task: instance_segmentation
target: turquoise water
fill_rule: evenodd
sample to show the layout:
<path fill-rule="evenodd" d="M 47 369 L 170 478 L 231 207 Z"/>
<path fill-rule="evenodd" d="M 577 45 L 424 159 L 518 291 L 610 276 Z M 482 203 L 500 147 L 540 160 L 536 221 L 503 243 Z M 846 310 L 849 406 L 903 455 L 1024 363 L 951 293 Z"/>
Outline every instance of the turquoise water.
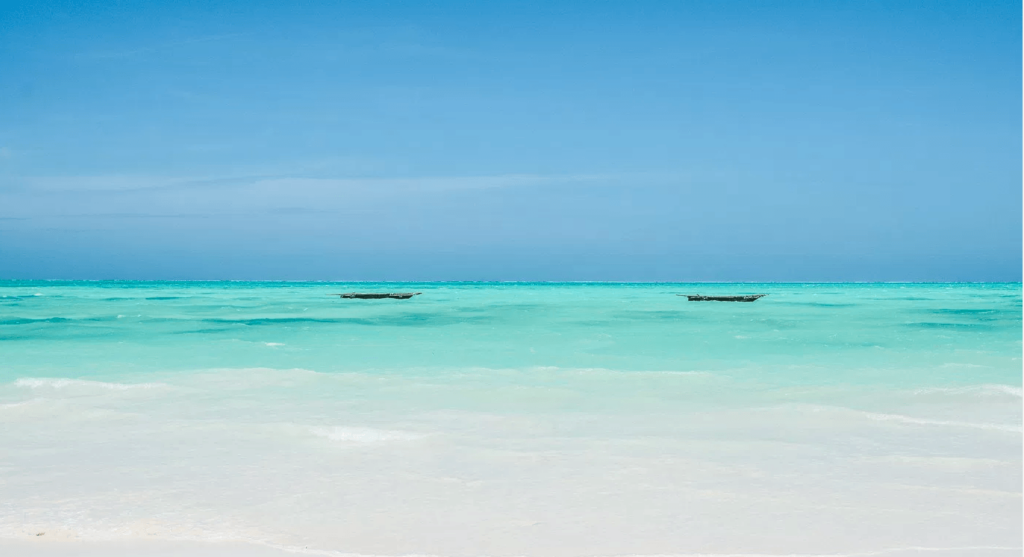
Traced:
<path fill-rule="evenodd" d="M 313 547 L 322 554 L 555 555 L 898 552 L 914 545 L 952 554 L 1003 555 L 1020 549 L 1022 292 L 1020 284 L 737 284 L 106 282 L 0 281 L 0 447 L 0 469 L 0 538 L 17 539 L 41 528 L 69 539 L 98 540 L 145 536 L 161 539 L 240 540 L 289 551 Z M 350 291 L 422 291 L 411 300 L 346 300 L 329 294 Z M 688 302 L 683 294 L 767 293 L 755 303 Z M 458 541 L 438 532 L 462 531 Z"/>
<path fill-rule="evenodd" d="M 301 368 L 325 372 L 358 371 L 405 373 L 411 369 L 434 368 L 437 373 L 462 367 L 513 368 L 544 366 L 640 371 L 708 371 L 767 384 L 866 384 L 918 386 L 982 383 L 1021 385 L 1021 288 L 1019 284 L 962 285 L 874 284 L 779 285 L 775 284 L 400 284 L 105 282 L 0 282 L 0 333 L 4 380 L 27 376 L 126 378 L 149 372 L 236 367 Z M 710 293 L 752 292 L 770 294 L 756 303 L 694 303 L 674 293 Z M 423 291 L 412 300 L 342 300 L 327 294 L 354 290 Z"/>

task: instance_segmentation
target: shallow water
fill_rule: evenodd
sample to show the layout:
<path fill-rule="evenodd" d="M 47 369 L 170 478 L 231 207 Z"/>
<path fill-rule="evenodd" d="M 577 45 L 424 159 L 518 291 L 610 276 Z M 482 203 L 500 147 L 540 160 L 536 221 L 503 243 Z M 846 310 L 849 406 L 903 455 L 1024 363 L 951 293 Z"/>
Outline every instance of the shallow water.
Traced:
<path fill-rule="evenodd" d="M 65 282 L 6 282 L 0 292 L 0 538 L 52 540 L 174 540 L 251 542 L 288 551 L 395 555 L 862 554 L 910 555 L 925 547 L 937 555 L 1007 555 L 1021 548 L 1021 284 L 961 285 L 839 284 L 420 284 Z M 412 300 L 344 300 L 327 294 L 354 290 L 421 291 Z M 688 302 L 680 293 L 769 293 L 755 303 Z"/>

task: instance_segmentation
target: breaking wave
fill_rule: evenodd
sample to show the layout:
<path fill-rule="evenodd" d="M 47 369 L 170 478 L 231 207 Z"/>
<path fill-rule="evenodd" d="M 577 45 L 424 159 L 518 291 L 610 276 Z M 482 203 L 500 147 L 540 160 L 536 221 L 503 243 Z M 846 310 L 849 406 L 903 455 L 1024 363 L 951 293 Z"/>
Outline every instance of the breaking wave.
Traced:
<path fill-rule="evenodd" d="M 99 388 L 111 390 L 119 390 L 142 389 L 164 388 L 170 386 L 163 383 L 127 383 L 105 382 L 77 379 L 55 378 L 20 378 L 13 382 L 14 386 L 34 389 L 43 388 L 61 389 L 71 387 L 76 387 Z"/>
<path fill-rule="evenodd" d="M 1002 431 L 1018 433 L 1024 431 L 1024 428 L 1018 425 L 966 422 L 958 421 L 926 419 L 896 414 L 889 414 L 865 412 L 860 412 L 863 416 L 876 421 L 890 421 L 918 425 L 926 425 L 958 427 L 997 431 Z"/>
<path fill-rule="evenodd" d="M 376 443 L 394 441 L 406 441 L 420 439 L 423 435 L 405 431 L 391 430 L 381 430 L 369 428 L 349 427 L 313 427 L 309 430 L 316 436 L 324 437 L 331 440 L 352 443 Z"/>
<path fill-rule="evenodd" d="M 914 391 L 914 394 L 969 394 L 983 396 L 1011 396 L 1021 398 L 1024 394 L 1022 388 L 1009 385 L 997 384 L 983 384 L 960 387 L 945 387 L 925 388 Z"/>

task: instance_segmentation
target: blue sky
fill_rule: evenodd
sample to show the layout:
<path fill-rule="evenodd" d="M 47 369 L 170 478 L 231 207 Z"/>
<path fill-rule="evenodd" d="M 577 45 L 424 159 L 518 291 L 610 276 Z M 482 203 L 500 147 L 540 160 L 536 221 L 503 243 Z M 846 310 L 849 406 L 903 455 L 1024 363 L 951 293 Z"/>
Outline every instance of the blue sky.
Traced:
<path fill-rule="evenodd" d="M 0 278 L 519 280 L 1021 280 L 1021 6 L 1019 2 L 869 1 L 803 2 L 2 2 L 0 24 Z"/>

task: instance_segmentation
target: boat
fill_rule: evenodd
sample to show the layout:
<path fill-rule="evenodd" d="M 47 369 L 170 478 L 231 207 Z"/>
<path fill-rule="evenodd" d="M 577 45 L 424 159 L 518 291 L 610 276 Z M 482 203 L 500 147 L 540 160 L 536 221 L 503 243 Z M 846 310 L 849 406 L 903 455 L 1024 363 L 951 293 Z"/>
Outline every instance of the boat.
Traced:
<path fill-rule="evenodd" d="M 334 295 L 338 295 L 342 298 L 353 299 L 408 299 L 421 294 L 421 292 L 393 293 L 359 293 L 354 292 L 348 293 L 331 294 Z"/>
<path fill-rule="evenodd" d="M 762 297 L 768 295 L 766 294 L 732 296 L 715 296 L 693 295 L 677 294 L 680 296 L 686 296 L 689 301 L 714 301 L 737 302 L 753 302 Z"/>

